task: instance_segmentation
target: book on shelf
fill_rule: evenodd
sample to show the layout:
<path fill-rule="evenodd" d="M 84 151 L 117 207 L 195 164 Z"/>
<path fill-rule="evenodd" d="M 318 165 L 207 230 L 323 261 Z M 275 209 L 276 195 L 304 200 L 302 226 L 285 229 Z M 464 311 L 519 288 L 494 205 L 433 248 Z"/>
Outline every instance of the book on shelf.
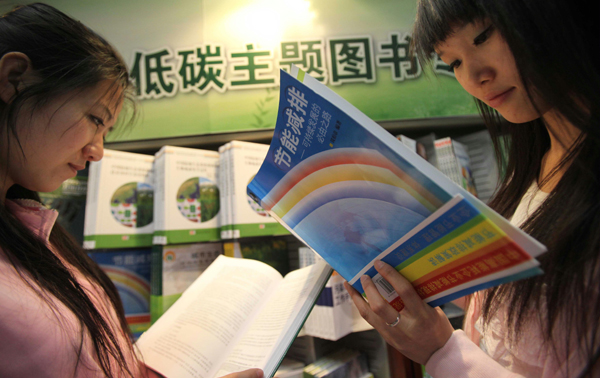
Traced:
<path fill-rule="evenodd" d="M 231 193 L 229 175 L 229 153 L 228 151 L 231 145 L 229 142 L 224 145 L 222 145 L 218 148 L 219 158 L 219 179 L 220 211 L 218 217 L 219 230 L 221 239 L 231 239 L 233 235 L 231 227 L 230 193 Z"/>
<path fill-rule="evenodd" d="M 175 304 L 138 339 L 136 345 L 142 359 L 150 368 L 167 377 L 190 378 L 204 377 L 209 378 L 221 376 L 250 368 L 262 368 L 267 378 L 273 376 L 299 331 L 331 273 L 331 268 L 323 262 L 290 272 L 284 277 L 272 267 L 257 260 L 232 258 L 221 255 L 183 294 Z"/>
<path fill-rule="evenodd" d="M 334 271 L 331 276 L 316 302 L 314 307 L 306 321 L 302 330 L 302 334 L 328 340 L 335 341 L 353 332 L 357 332 L 366 330 L 373 329 L 358 313 L 350 298 L 349 294 L 343 286 L 344 280 L 338 273 Z M 313 251 L 307 247 L 301 247 L 299 250 L 299 265 L 301 268 L 313 264 L 322 259 Z"/>
<path fill-rule="evenodd" d="M 487 130 L 481 130 L 454 138 L 455 140 L 465 146 L 469 159 L 471 174 L 477 194 L 478 198 L 486 204 L 495 192 L 498 186 L 500 177 L 500 173 L 495 156 L 493 143 L 490 135 Z M 418 151 L 420 146 L 421 155 L 425 158 L 434 166 L 440 169 L 435 148 L 435 141 L 442 138 L 437 138 L 434 132 L 416 139 Z M 405 140 L 401 139 L 405 144 Z"/>
<path fill-rule="evenodd" d="M 182 294 L 208 267 L 219 255 L 223 254 L 223 247 L 221 242 L 206 242 L 199 243 L 168 245 L 152 245 L 152 261 L 150 307 L 151 322 L 154 323 L 161 316 L 180 298 Z"/>
<path fill-rule="evenodd" d="M 154 156 L 142 154 L 110 150 L 105 149 L 103 160 L 90 162 L 86 200 L 83 247 L 87 249 L 127 248 L 151 246 L 154 227 L 153 220 L 153 201 L 154 175 L 153 166 Z"/>
<path fill-rule="evenodd" d="M 477 196 L 477 192 L 472 174 L 470 159 L 468 152 L 467 147 L 461 143 L 449 137 L 445 137 L 435 141 L 438 169 L 458 185 L 465 189 L 472 194 Z"/>
<path fill-rule="evenodd" d="M 328 340 L 335 341 L 353 332 L 353 321 L 354 323 L 352 308 L 354 306 L 346 290 L 343 285 L 344 279 L 334 271 L 316 302 L 315 305 L 305 323 L 303 330 L 305 335 L 317 337 Z"/>
<path fill-rule="evenodd" d="M 220 210 L 219 165 L 219 152 L 170 146 L 163 146 L 155 155 L 155 183 L 154 206 L 155 216 L 153 238 L 153 244 L 166 245 L 213 241 L 220 240 L 218 218 Z"/>
<path fill-rule="evenodd" d="M 496 191 L 498 187 L 500 178 L 500 172 L 495 155 L 493 142 L 491 138 L 490 133 L 486 129 L 455 138 L 456 140 L 466 146 L 470 162 L 472 175 L 477 191 L 477 197 L 484 202 L 487 203 Z"/>
<path fill-rule="evenodd" d="M 289 273 L 290 269 L 290 262 L 287 241 L 280 237 L 257 237 L 253 238 L 247 238 L 239 240 L 231 240 L 223 241 L 223 245 L 224 255 L 230 257 L 252 259 L 260 261 L 269 265 L 274 268 L 282 275 Z"/>
<path fill-rule="evenodd" d="M 141 334 L 149 328 L 150 324 L 150 291 L 151 269 L 151 247 L 144 247 L 142 248 L 136 248 L 101 250 L 88 251 L 88 254 L 92 260 L 96 262 L 112 281 L 116 287 L 124 308 L 125 316 L 128 325 L 130 329 L 134 340 L 138 338 Z"/>
<path fill-rule="evenodd" d="M 369 375 L 369 370 L 366 355 L 357 350 L 345 349 L 341 349 L 331 354 L 323 357 L 304 368 L 303 378 L 362 378 Z"/>
<path fill-rule="evenodd" d="M 283 359 L 283 360 L 279 368 L 273 377 L 280 378 L 303 378 L 303 372 L 305 365 L 301 362 L 287 357 Z"/>
<path fill-rule="evenodd" d="M 433 166 L 439 169 L 435 147 L 435 141 L 437 138 L 435 133 L 431 132 L 427 134 L 416 139 L 417 143 L 422 146 L 421 151 L 421 155 Z"/>
<path fill-rule="evenodd" d="M 224 201 L 226 210 L 221 218 L 221 239 L 237 239 L 247 237 L 288 234 L 287 230 L 274 219 L 257 203 L 246 194 L 246 187 L 257 172 L 270 146 L 263 144 L 239 141 L 231 141 L 220 148 L 225 166 L 221 172 L 222 176 L 221 181 L 226 181 L 227 195 Z"/>
<path fill-rule="evenodd" d="M 248 193 L 305 244 L 314 250 L 357 290 L 364 294 L 359 278 L 365 274 L 371 276 L 381 294 L 399 311 L 404 305 L 391 286 L 378 274 L 373 265 L 376 260 L 381 260 L 394 267 L 409 280 L 426 303 L 436 306 L 481 289 L 542 273 L 535 257 L 547 250 L 544 246 L 502 217 L 470 193 L 455 183 L 418 155 L 409 150 L 396 138 L 321 83 L 294 67 L 291 74 L 281 72 L 280 101 L 277 121 L 269 151 L 257 175 L 248 187 Z"/>
<path fill-rule="evenodd" d="M 49 207 L 58 211 L 58 215 L 57 222 L 63 226 L 82 246 L 83 242 L 83 233 L 88 179 L 86 171 L 85 175 L 78 175 L 63 182 L 60 187 L 52 192 L 38 192 L 42 203 Z"/>

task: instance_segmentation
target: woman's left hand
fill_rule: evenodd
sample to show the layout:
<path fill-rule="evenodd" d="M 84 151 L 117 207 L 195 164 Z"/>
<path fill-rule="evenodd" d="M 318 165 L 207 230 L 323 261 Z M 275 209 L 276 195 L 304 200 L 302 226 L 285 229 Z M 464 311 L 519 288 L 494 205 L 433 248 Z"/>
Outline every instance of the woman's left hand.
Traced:
<path fill-rule="evenodd" d="M 448 319 L 441 309 L 432 307 L 424 303 L 409 281 L 388 264 L 379 261 L 375 263 L 376 270 L 391 284 L 406 306 L 398 313 L 380 294 L 371 279 L 367 276 L 361 277 L 361 283 L 367 297 L 368 302 L 364 300 L 362 295 L 346 282 L 344 284 L 358 310 L 362 317 L 376 329 L 388 343 L 404 355 L 417 363 L 424 364 L 428 361 L 432 354 L 446 343 L 452 334 L 453 328 Z M 394 325 L 398 316 L 400 320 Z"/>

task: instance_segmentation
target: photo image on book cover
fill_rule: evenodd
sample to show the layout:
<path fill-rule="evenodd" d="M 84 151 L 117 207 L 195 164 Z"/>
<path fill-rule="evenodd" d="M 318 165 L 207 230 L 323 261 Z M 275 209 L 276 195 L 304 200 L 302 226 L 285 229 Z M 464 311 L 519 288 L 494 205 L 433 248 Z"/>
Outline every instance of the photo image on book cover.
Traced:
<path fill-rule="evenodd" d="M 203 177 L 193 177 L 182 183 L 177 192 L 177 205 L 179 210 L 184 217 L 190 221 L 198 223 L 208 221 L 212 219 L 218 214 L 220 205 L 219 198 L 219 190 L 216 184 L 212 181 Z"/>
<path fill-rule="evenodd" d="M 131 182 L 123 185 L 114 192 L 111 199 L 111 212 L 115 220 L 127 227 L 138 228 L 143 227 L 151 223 L 153 219 L 153 189 L 151 185 L 141 182 Z"/>
<path fill-rule="evenodd" d="M 291 232 L 328 262 L 341 276 L 362 293 L 359 277 L 365 273 L 372 277 L 382 295 L 398 310 L 404 305 L 389 284 L 379 276 L 373 266 L 375 260 L 380 259 L 393 266 L 411 281 L 422 298 L 432 305 L 438 305 L 479 289 L 542 273 L 534 257 L 545 251 L 545 247 L 516 228 L 466 191 L 459 187 L 397 139 L 321 83 L 295 67 L 291 74 L 281 71 L 278 118 L 269 151 L 259 171 L 247 188 L 248 194 Z"/>

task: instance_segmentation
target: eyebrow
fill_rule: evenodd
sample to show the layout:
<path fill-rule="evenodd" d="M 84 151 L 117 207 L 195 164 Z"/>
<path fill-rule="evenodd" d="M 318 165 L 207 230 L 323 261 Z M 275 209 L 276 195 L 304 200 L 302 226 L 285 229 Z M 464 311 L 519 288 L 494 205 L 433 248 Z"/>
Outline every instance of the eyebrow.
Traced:
<path fill-rule="evenodd" d="M 99 104 L 98 104 L 107 115 L 109 121 L 113 119 L 113 117 L 112 113 L 108 107 L 105 104 L 101 103 Z"/>

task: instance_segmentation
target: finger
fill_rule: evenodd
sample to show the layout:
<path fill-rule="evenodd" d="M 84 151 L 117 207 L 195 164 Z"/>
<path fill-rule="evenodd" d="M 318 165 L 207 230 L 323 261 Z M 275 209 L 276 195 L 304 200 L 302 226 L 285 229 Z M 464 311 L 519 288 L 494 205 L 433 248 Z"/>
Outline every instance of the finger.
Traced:
<path fill-rule="evenodd" d="M 262 370 L 260 369 L 249 369 L 247 370 L 231 374 L 221 377 L 222 378 L 263 378 L 264 374 Z"/>
<path fill-rule="evenodd" d="M 382 322 L 380 318 L 372 311 L 368 303 L 364 299 L 362 295 L 347 282 L 344 282 L 344 286 L 350 295 L 351 298 L 358 310 L 361 317 L 365 319 L 368 323 L 375 327 Z"/>
<path fill-rule="evenodd" d="M 399 314 L 397 310 L 395 310 L 379 292 L 379 291 L 369 276 L 363 275 L 361 278 L 361 283 L 367 297 L 371 310 L 381 318 L 385 323 L 389 324 L 394 322 Z"/>
<path fill-rule="evenodd" d="M 392 286 L 405 304 L 405 309 L 412 310 L 420 308 L 423 304 L 422 298 L 418 294 L 410 282 L 390 265 L 382 261 L 379 260 L 374 263 L 375 268 Z"/>

